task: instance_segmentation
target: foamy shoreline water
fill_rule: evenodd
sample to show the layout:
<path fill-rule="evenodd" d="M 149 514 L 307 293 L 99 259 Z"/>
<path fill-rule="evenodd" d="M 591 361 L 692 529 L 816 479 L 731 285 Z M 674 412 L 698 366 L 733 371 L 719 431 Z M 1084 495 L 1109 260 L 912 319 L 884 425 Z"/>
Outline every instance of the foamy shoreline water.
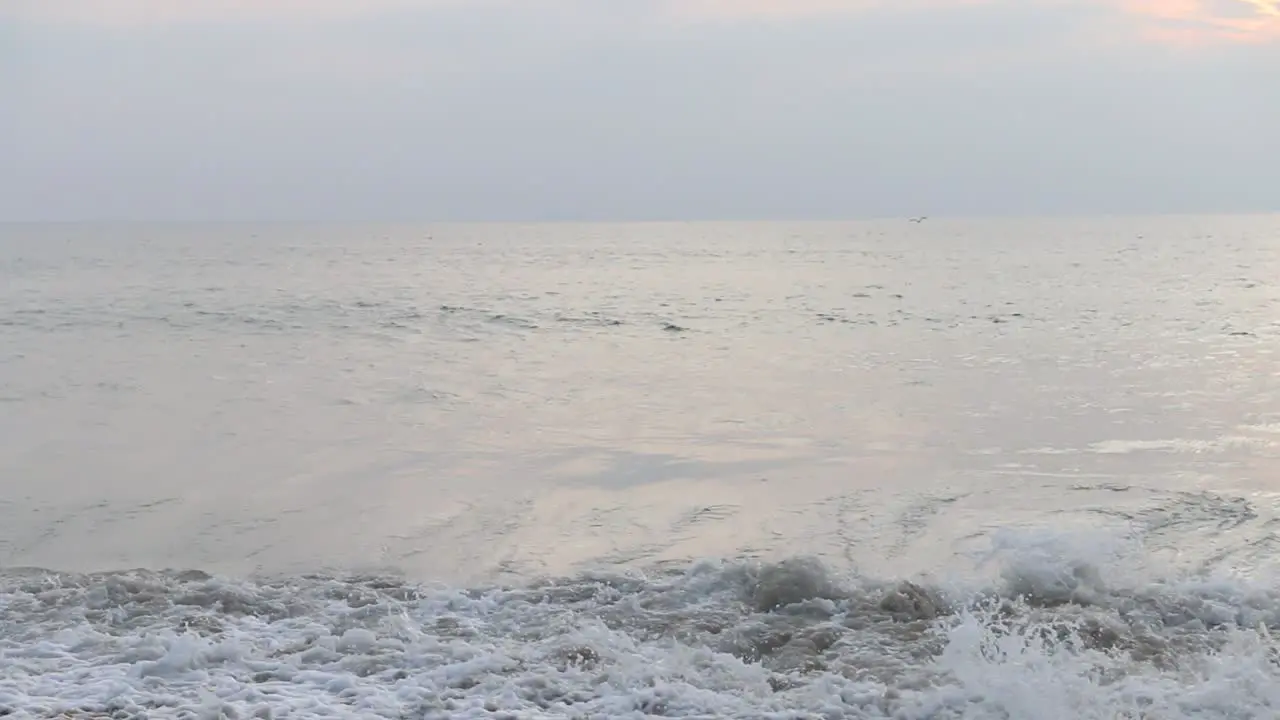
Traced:
<path fill-rule="evenodd" d="M 137 571 L 84 576 L 12 570 L 0 577 L 5 632 L 1 636 L 0 712 L 25 717 L 90 714 L 114 717 L 488 717 L 1169 718 L 1229 718 L 1264 714 L 1279 701 L 1277 647 L 1266 628 L 1280 621 L 1280 590 L 1233 578 L 1187 577 L 1177 581 L 1108 576 L 1122 568 L 1044 552 L 1044 543 L 1030 542 L 1004 559 L 1001 581 L 980 589 L 875 580 L 836 573 L 818 562 L 798 557 L 778 563 L 704 561 L 670 570 L 611 572 L 470 589 L 421 586 L 390 576 L 307 576 L 235 581 L 202 573 Z"/>

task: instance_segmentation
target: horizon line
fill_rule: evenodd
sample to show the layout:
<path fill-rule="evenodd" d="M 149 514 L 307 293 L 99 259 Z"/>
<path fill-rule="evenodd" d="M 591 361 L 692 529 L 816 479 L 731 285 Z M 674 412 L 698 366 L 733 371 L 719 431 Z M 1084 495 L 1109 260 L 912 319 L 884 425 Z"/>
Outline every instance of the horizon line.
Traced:
<path fill-rule="evenodd" d="M 925 218 L 923 223 L 964 221 L 1042 220 L 1164 219 L 1183 218 L 1260 218 L 1280 216 L 1280 208 L 1267 210 L 1215 211 L 1117 211 L 1084 213 L 1075 211 L 1012 213 L 944 213 L 884 214 L 840 217 L 672 218 L 591 218 L 569 219 L 532 218 L 522 219 L 429 219 L 387 218 L 347 219 L 259 218 L 200 219 L 192 218 L 0 219 L 0 226 L 48 226 L 245 225 L 312 225 L 345 226 L 397 225 L 402 226 L 485 225 L 701 225 L 758 224 L 834 224 L 909 221 L 915 218 Z"/>

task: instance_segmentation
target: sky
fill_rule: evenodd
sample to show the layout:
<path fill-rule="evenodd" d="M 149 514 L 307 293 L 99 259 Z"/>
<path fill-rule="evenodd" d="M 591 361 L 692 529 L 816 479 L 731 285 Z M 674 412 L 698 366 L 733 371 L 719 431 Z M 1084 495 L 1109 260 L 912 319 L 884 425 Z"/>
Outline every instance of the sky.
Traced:
<path fill-rule="evenodd" d="M 0 221 L 192 220 L 465 221 L 852 219 L 865 217 L 1267 212 L 1280 211 L 1280 0 L 181 0 L 0 0 Z"/>

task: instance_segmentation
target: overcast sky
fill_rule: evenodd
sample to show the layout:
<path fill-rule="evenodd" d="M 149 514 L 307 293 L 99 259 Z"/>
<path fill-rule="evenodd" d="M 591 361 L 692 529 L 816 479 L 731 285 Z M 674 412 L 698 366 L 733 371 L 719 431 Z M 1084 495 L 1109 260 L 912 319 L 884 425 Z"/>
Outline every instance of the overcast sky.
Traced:
<path fill-rule="evenodd" d="M 932 215 L 1280 211 L 1280 0 L 0 0 L 0 220 L 52 219 L 337 220 L 813 219 Z"/>

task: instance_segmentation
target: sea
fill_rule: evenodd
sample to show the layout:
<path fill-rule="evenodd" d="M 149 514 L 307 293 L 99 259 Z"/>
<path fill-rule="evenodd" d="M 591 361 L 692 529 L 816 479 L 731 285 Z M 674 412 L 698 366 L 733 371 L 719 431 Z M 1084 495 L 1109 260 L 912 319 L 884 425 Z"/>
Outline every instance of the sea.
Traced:
<path fill-rule="evenodd" d="M 839 223 L 446 224 L 13 224 L 0 226 L 0 716 L 15 718 L 665 718 L 969 720 L 1232 720 L 1280 718 L 1280 282 L 1280 216 L 891 220 Z"/>

